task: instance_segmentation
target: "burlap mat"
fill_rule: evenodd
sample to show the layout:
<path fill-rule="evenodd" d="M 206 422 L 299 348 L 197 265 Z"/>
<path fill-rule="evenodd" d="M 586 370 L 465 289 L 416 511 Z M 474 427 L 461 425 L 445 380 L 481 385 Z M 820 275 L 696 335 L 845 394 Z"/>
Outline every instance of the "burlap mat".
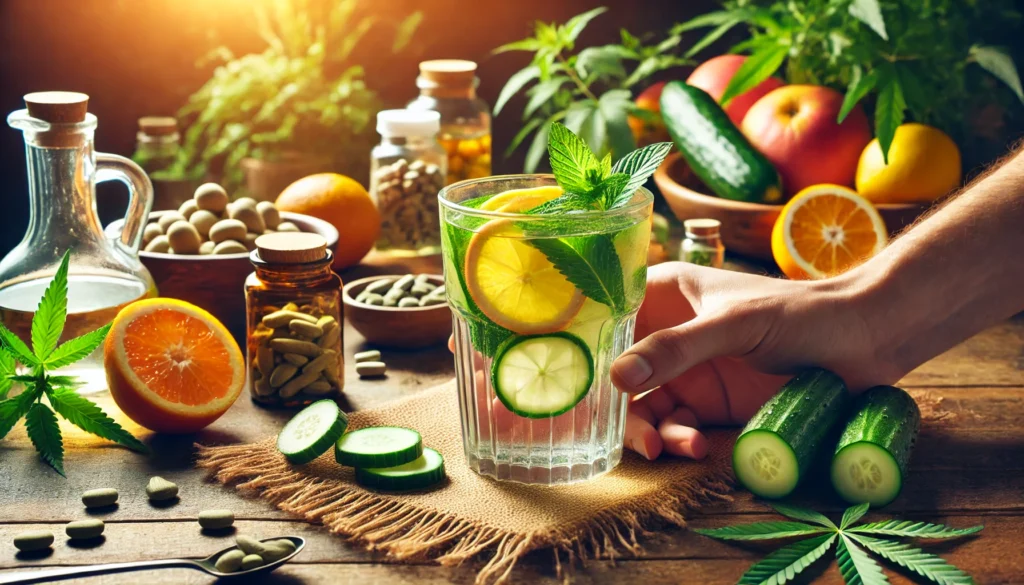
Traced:
<path fill-rule="evenodd" d="M 274 503 L 279 508 L 325 526 L 373 550 L 380 550 L 397 559 L 433 559 L 444 565 L 455 565 L 480 554 L 487 562 L 478 573 L 477 584 L 505 581 L 519 558 L 535 549 L 552 548 L 559 570 L 583 559 L 640 553 L 638 538 L 656 519 L 684 526 L 684 513 L 701 502 L 727 494 L 731 486 L 731 450 L 736 431 L 711 431 L 709 456 L 699 462 L 665 457 L 651 463 L 628 451 L 617 469 L 593 481 L 561 487 L 532 486 L 498 481 L 479 476 L 467 466 L 463 453 L 457 395 L 453 381 L 380 409 L 352 413 L 349 429 L 378 425 L 406 426 L 420 431 L 426 444 L 444 455 L 448 480 L 442 487 L 422 493 L 386 494 L 363 489 L 354 483 L 352 470 L 336 465 L 332 451 L 306 466 L 292 466 L 277 452 L 273 437 L 255 444 L 199 448 L 198 465 L 209 469 L 217 480 Z"/>

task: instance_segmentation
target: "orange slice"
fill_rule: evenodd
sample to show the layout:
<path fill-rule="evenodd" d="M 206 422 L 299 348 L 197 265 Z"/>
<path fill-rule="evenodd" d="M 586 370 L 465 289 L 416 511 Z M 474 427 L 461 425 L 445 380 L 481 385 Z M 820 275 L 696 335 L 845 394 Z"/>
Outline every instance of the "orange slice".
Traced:
<path fill-rule="evenodd" d="M 489 199 L 480 206 L 480 210 L 514 213 L 526 211 L 562 195 L 564 190 L 555 185 L 505 191 Z"/>
<path fill-rule="evenodd" d="M 122 309 L 114 320 L 105 343 L 104 354 L 108 383 L 113 399 L 125 414 L 137 423 L 154 431 L 172 433 L 194 432 L 205 427 L 221 416 L 237 399 L 245 383 L 245 362 L 239 347 L 227 329 L 214 317 L 199 307 L 174 299 L 157 298 L 136 302 Z"/>
<path fill-rule="evenodd" d="M 889 239 L 883 220 L 870 202 L 850 189 L 839 185 L 820 184 L 804 188 L 786 204 L 774 226 L 772 234 L 772 249 L 773 255 L 782 272 L 792 279 L 823 278 L 841 273 L 863 262 L 883 249 Z"/>
<path fill-rule="evenodd" d="M 511 220 L 497 219 L 486 223 L 471 239 L 467 250 L 464 268 L 466 284 L 471 296 L 483 313 L 495 323 L 520 334 L 534 334 L 549 333 L 561 330 L 569 324 L 580 310 L 585 299 L 584 295 L 556 269 L 546 256 L 522 238 L 522 232 Z"/>

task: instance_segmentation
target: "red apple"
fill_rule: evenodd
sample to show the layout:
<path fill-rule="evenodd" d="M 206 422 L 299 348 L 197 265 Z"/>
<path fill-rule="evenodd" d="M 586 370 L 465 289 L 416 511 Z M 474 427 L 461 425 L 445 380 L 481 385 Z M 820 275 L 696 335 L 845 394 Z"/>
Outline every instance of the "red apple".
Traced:
<path fill-rule="evenodd" d="M 672 141 L 660 117 L 657 121 L 647 121 L 634 116 L 629 116 L 627 122 L 639 147 L 658 142 Z M 658 82 L 648 87 L 636 97 L 635 103 L 638 108 L 649 111 L 655 114 L 660 114 L 660 97 L 666 82 Z"/>
<path fill-rule="evenodd" d="M 687 80 L 687 84 L 700 88 L 719 101 L 729 83 L 737 71 L 748 57 L 740 55 L 722 55 L 705 61 L 693 71 Z M 739 126 L 750 107 L 762 97 L 771 91 L 784 85 L 783 81 L 771 76 L 752 89 L 732 99 L 725 110 L 732 121 Z"/>
<path fill-rule="evenodd" d="M 741 130 L 751 143 L 770 160 L 780 173 L 786 193 L 791 196 L 807 186 L 824 183 L 852 186 L 861 153 L 873 137 L 867 117 L 859 106 L 854 108 L 840 125 L 836 121 L 844 96 L 831 88 L 808 85 L 789 85 L 774 90 L 757 101 L 748 111 L 741 125 Z"/>

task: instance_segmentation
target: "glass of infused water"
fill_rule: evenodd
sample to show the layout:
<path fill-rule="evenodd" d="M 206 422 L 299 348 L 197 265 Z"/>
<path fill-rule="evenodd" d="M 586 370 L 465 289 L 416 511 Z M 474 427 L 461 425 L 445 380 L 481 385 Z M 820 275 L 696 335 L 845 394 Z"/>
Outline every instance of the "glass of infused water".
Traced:
<path fill-rule="evenodd" d="M 473 470 L 498 479 L 537 484 L 564 484 L 593 478 L 615 467 L 621 459 L 628 396 L 613 387 L 609 374 L 612 361 L 633 343 L 634 320 L 644 295 L 653 198 L 650 192 L 640 187 L 627 205 L 607 211 L 592 210 L 538 214 L 539 206 L 563 194 L 551 175 L 511 175 L 464 181 L 445 188 L 440 194 L 443 260 L 447 295 L 454 314 L 455 357 L 465 455 Z"/>

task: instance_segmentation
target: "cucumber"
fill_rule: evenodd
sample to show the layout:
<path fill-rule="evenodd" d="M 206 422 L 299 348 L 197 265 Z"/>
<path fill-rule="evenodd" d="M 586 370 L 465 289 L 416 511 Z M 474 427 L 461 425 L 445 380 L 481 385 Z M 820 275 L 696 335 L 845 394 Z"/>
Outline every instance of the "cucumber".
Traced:
<path fill-rule="evenodd" d="M 768 159 L 753 147 L 715 100 L 703 90 L 676 80 L 666 85 L 660 99 L 661 114 L 670 134 L 696 176 L 715 194 L 723 198 L 748 202 L 781 203 L 783 194 L 780 176 Z"/>
<path fill-rule="evenodd" d="M 920 411 L 913 399 L 904 390 L 890 386 L 877 386 L 866 391 L 857 401 L 854 411 L 837 444 L 831 463 L 831 481 L 838 494 L 845 500 L 853 504 L 867 503 L 875 507 L 885 506 L 896 498 L 900 491 L 920 425 Z"/>
<path fill-rule="evenodd" d="M 430 487 L 442 481 L 445 476 L 443 457 L 435 449 L 424 448 L 421 456 L 413 461 L 397 466 L 385 468 L 355 468 L 355 478 L 358 483 L 366 487 L 384 490 L 415 490 Z"/>
<path fill-rule="evenodd" d="M 335 457 L 338 464 L 360 468 L 377 468 L 398 466 L 415 460 L 423 454 L 423 448 L 420 434 L 413 430 L 401 427 L 369 427 L 350 432 L 341 436 L 335 445 Z"/>
<path fill-rule="evenodd" d="M 739 481 L 754 494 L 768 498 L 782 498 L 792 492 L 813 465 L 816 453 L 827 443 L 828 436 L 845 418 L 850 397 L 842 380 L 831 372 L 821 369 L 812 369 L 801 372 L 791 380 L 752 417 L 735 443 L 733 454 L 733 469 Z"/>
<path fill-rule="evenodd" d="M 564 332 L 549 334 L 513 337 L 502 344 L 497 351 L 492 364 L 492 385 L 499 400 L 514 414 L 529 418 L 547 418 L 562 414 L 573 408 L 588 392 L 594 377 L 594 364 L 590 350 L 578 336 Z"/>
<path fill-rule="evenodd" d="M 294 416 L 282 429 L 278 436 L 277 449 L 293 464 L 303 464 L 312 461 L 328 450 L 343 434 L 348 423 L 345 413 L 331 400 L 321 400 L 311 404 Z"/>

